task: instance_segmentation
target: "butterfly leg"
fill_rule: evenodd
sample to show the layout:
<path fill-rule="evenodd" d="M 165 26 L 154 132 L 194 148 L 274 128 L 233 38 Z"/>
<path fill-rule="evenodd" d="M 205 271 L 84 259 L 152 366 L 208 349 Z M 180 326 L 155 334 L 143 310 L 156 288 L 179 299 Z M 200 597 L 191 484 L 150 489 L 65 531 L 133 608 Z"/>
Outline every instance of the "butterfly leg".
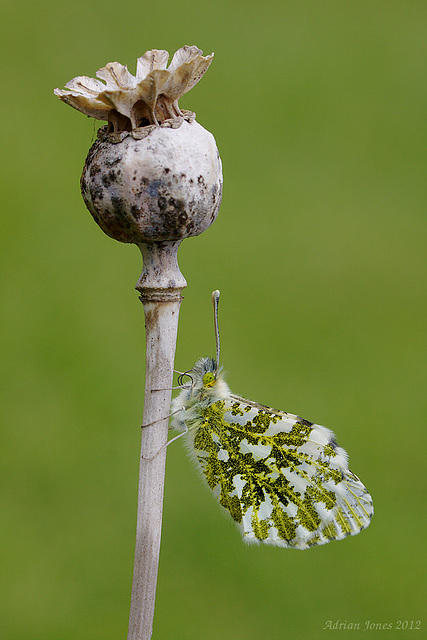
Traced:
<path fill-rule="evenodd" d="M 146 458 L 143 455 L 142 458 L 146 460 L 150 460 L 154 459 L 157 455 L 167 447 L 173 442 L 187 433 L 188 433 L 188 428 L 185 422 L 183 421 L 184 427 L 185 425 L 185 430 L 170 440 L 157 451 L 152 457 Z M 185 413 L 185 407 L 182 407 L 168 416 L 168 418 L 178 413 L 182 412 L 183 416 Z M 155 423 L 161 421 L 161 419 L 147 425 L 143 425 L 143 427 L 150 426 Z"/>
<path fill-rule="evenodd" d="M 181 408 L 171 413 L 167 416 L 156 420 L 147 424 L 141 425 L 141 428 L 143 428 L 151 426 L 166 419 L 168 419 L 174 415 L 183 411 L 184 409 L 184 407 Z"/>

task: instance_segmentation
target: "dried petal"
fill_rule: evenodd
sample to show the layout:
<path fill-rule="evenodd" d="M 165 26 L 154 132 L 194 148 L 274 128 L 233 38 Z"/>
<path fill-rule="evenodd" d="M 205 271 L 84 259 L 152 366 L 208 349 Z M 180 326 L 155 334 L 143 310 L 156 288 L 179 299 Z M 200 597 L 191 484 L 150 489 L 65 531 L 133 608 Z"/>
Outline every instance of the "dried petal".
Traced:
<path fill-rule="evenodd" d="M 138 59 L 136 76 L 132 75 L 126 67 L 117 62 L 111 62 L 96 72 L 98 80 L 84 76 L 75 77 L 65 85 L 69 91 L 56 89 L 55 93 L 59 98 L 87 115 L 100 119 L 108 120 L 110 129 L 117 131 L 129 131 L 140 127 L 145 120 L 152 125 L 182 115 L 178 105 L 179 98 L 191 89 L 202 77 L 211 63 L 214 54 L 204 57 L 198 46 L 183 46 L 174 54 L 170 66 L 166 68 L 169 55 L 166 50 L 151 49 Z"/>
<path fill-rule="evenodd" d="M 194 86 L 202 77 L 210 65 L 213 57 L 213 53 L 209 56 L 205 57 L 198 55 L 190 61 L 182 64 L 172 72 L 162 92 L 173 101 L 177 100 Z"/>
<path fill-rule="evenodd" d="M 136 76 L 137 83 L 141 82 L 150 72 L 156 69 L 166 69 L 169 56 L 169 53 L 165 50 L 158 50 L 154 49 L 146 52 L 142 57 L 138 58 Z"/>
<path fill-rule="evenodd" d="M 96 76 L 101 79 L 106 81 L 107 86 L 107 90 L 127 90 L 136 86 L 136 78 L 128 71 L 127 66 L 124 66 L 117 62 L 108 63 L 108 64 L 96 72 Z"/>
<path fill-rule="evenodd" d="M 202 55 L 203 52 L 196 46 L 191 46 L 185 45 L 176 51 L 168 68 L 170 72 L 176 69 L 177 67 L 186 62 L 189 62 L 193 59 L 198 55 Z"/>
<path fill-rule="evenodd" d="M 76 92 L 55 89 L 54 92 L 61 100 L 86 115 L 97 119 L 104 120 L 108 120 L 108 114 L 111 110 L 111 106 L 107 105 L 103 102 L 92 97 L 88 98 Z"/>
<path fill-rule="evenodd" d="M 66 83 L 65 87 L 71 90 L 86 96 L 86 97 L 90 97 L 92 95 L 96 96 L 105 89 L 105 85 L 100 81 L 90 77 L 86 76 L 79 76 L 74 78 L 70 81 Z"/>

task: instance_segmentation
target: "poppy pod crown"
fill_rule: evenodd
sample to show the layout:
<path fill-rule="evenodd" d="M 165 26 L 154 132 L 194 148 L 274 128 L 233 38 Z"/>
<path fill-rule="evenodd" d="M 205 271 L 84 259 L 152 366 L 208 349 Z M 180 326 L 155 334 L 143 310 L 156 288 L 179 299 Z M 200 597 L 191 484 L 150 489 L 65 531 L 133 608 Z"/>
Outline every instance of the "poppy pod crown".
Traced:
<path fill-rule="evenodd" d="M 222 166 L 214 137 L 197 122 L 193 112 L 179 109 L 178 100 L 199 82 L 211 64 L 213 55 L 204 56 L 197 46 L 184 46 L 175 53 L 168 68 L 168 51 L 152 49 L 137 60 L 136 76 L 132 75 L 126 67 L 117 62 L 109 63 L 96 73 L 97 79 L 84 76 L 76 77 L 66 84 L 65 90 L 56 89 L 54 93 L 63 101 L 88 116 L 107 121 L 108 125 L 98 130 L 98 138 L 89 151 L 81 179 L 82 194 L 86 205 L 94 219 L 106 234 L 121 242 L 140 244 L 150 242 L 175 241 L 202 233 L 217 217 L 222 195 Z"/>

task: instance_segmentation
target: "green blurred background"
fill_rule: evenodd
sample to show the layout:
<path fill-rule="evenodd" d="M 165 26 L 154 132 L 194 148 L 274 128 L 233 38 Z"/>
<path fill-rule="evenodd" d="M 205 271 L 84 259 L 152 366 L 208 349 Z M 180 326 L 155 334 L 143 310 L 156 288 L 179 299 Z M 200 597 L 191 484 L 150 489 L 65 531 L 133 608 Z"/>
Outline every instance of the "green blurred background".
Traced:
<path fill-rule="evenodd" d="M 151 47 L 174 51 L 183 44 L 195 44 L 216 57 L 204 80 L 181 101 L 217 139 L 225 175 L 223 203 L 217 223 L 200 237 L 183 242 L 179 266 L 189 282 L 181 310 L 176 367 L 189 369 L 197 358 L 214 353 L 210 292 L 221 288 L 222 361 L 234 392 L 331 427 L 350 454 L 351 468 L 363 479 L 374 497 L 376 512 L 371 527 L 359 536 L 305 552 L 246 547 L 199 480 L 180 443 L 168 450 L 164 521 L 154 640 L 295 640 L 340 637 L 420 638 L 425 633 L 422 541 L 426 524 L 423 498 L 425 435 L 423 323 L 425 319 L 425 194 L 423 176 L 427 4 L 420 1 L 238 1 L 141 3 L 134 0 L 69 2 L 5 0 L 2 10 L 3 140 L 1 266 L 1 379 L 0 638 L 8 640 L 118 640 L 126 637 L 133 562 L 137 480 L 144 373 L 144 332 L 142 308 L 133 288 L 142 266 L 138 248 L 107 239 L 86 212 L 79 190 L 79 176 L 95 131 L 94 122 L 56 100 L 52 91 L 77 75 L 92 75 L 109 61 L 118 60 L 134 71 L 136 58 Z M 366 622 L 397 625 L 398 621 L 422 620 L 423 631 L 363 631 Z M 360 624 L 360 630 L 327 631 L 327 621 Z"/>

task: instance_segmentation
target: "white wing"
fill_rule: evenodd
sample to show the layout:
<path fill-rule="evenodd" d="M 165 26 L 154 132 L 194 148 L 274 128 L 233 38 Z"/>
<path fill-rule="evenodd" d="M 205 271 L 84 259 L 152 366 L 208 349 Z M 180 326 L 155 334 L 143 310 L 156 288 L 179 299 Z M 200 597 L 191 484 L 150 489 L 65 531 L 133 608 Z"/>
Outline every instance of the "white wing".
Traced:
<path fill-rule="evenodd" d="M 361 481 L 348 470 L 347 453 L 336 444 L 333 433 L 327 428 L 307 421 L 295 415 L 274 410 L 231 394 L 202 408 L 193 423 L 190 445 L 197 457 L 206 480 L 221 504 L 238 524 L 246 541 L 303 549 L 357 533 L 368 526 L 373 512 L 372 499 Z"/>

